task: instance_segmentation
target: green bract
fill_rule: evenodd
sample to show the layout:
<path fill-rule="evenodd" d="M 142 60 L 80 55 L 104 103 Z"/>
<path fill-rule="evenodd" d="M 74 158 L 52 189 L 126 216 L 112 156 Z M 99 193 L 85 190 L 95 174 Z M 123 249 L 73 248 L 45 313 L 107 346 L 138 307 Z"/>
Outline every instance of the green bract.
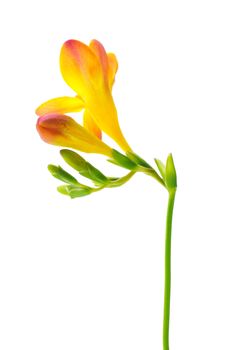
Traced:
<path fill-rule="evenodd" d="M 110 159 L 111 162 L 122 167 L 127 169 L 132 170 L 136 169 L 137 166 L 136 163 L 135 163 L 126 156 L 115 150 L 113 150 L 112 153 L 113 158 L 112 160 Z"/>
<path fill-rule="evenodd" d="M 127 152 L 128 157 L 135 163 L 140 166 L 147 168 L 151 168 L 151 167 L 146 161 L 136 154 L 132 152 Z"/>
<path fill-rule="evenodd" d="M 166 171 L 165 166 L 162 161 L 158 160 L 160 159 L 155 159 L 156 164 L 162 177 L 165 183 L 165 181 Z"/>

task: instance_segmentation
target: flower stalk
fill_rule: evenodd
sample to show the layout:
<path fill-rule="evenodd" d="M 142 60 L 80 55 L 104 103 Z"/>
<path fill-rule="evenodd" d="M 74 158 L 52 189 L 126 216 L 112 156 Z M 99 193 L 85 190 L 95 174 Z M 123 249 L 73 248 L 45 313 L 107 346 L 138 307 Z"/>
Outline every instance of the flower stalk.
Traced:
<path fill-rule="evenodd" d="M 175 199 L 176 189 L 174 189 L 169 192 L 166 221 L 166 226 L 165 249 L 165 271 L 164 296 L 164 300 L 163 323 L 163 350 L 169 350 L 169 336 L 170 314 L 170 310 L 171 288 L 171 245 L 172 227 L 172 223 L 174 203 Z"/>

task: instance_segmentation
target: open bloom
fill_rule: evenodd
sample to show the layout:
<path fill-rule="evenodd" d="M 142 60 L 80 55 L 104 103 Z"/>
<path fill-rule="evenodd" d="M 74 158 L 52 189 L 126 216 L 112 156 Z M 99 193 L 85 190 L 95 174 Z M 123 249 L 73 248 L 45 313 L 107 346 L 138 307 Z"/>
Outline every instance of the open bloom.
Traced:
<path fill-rule="evenodd" d="M 94 141 L 96 145 L 96 138 L 100 141 L 102 131 L 115 140 L 122 149 L 126 152 L 131 150 L 121 131 L 118 121 L 117 111 L 112 96 L 111 92 L 118 66 L 116 56 L 111 53 L 107 54 L 101 43 L 96 40 L 91 41 L 90 45 L 88 46 L 76 40 L 70 40 L 65 42 L 61 50 L 60 59 L 60 67 L 62 75 L 67 84 L 75 91 L 77 95 L 73 97 L 59 97 L 48 101 L 42 104 L 35 112 L 41 117 L 52 115 L 53 122 L 56 114 L 60 121 L 63 114 L 74 112 L 78 112 L 84 109 L 83 124 L 86 133 L 94 137 Z M 44 126 L 44 119 L 39 118 L 37 129 L 43 139 L 50 143 L 50 138 L 42 134 L 47 132 Z M 55 129 L 53 124 L 53 143 L 54 145 Z M 69 116 L 68 125 L 70 123 L 70 119 L 74 122 Z M 64 116 L 65 121 L 68 116 Z M 77 125 L 83 129 L 79 124 L 75 123 Z M 58 126 L 60 122 L 55 123 Z M 65 145 L 60 143 L 60 146 Z M 61 131 L 59 126 L 59 133 Z M 69 131 L 74 129 L 72 127 Z"/>

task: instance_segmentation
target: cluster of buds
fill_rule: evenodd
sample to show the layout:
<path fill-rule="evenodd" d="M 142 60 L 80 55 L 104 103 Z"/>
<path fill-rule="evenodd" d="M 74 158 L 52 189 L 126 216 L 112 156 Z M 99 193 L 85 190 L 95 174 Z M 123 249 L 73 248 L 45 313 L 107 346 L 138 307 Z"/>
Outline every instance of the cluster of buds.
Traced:
<path fill-rule="evenodd" d="M 93 39 L 88 46 L 78 40 L 69 40 L 62 46 L 60 57 L 60 68 L 64 81 L 76 92 L 73 97 L 64 96 L 48 100 L 36 109 L 36 113 L 39 117 L 37 123 L 37 130 L 43 140 L 50 144 L 66 148 L 61 150 L 61 154 L 66 163 L 76 170 L 81 175 L 93 181 L 94 186 L 90 187 L 80 182 L 59 166 L 49 165 L 48 168 L 52 175 L 62 181 L 63 185 L 58 187 L 58 191 L 63 194 L 68 195 L 72 198 L 84 196 L 103 189 L 120 186 L 127 182 L 136 172 L 142 172 L 153 177 L 169 190 L 176 187 L 176 175 L 172 155 L 168 156 L 165 166 L 160 160 L 156 160 L 159 173 L 140 157 L 133 152 L 122 132 L 118 120 L 117 110 L 112 95 L 112 89 L 118 67 L 116 56 L 112 53 L 107 53 L 101 43 Z M 89 153 L 95 153 L 107 156 L 109 161 L 130 171 L 122 178 L 106 176 L 73 150 Z M 114 149 L 101 140 L 103 132 L 117 143 L 120 148 L 121 152 Z M 83 121 L 82 126 L 67 114 L 74 113 L 83 111 Z"/>

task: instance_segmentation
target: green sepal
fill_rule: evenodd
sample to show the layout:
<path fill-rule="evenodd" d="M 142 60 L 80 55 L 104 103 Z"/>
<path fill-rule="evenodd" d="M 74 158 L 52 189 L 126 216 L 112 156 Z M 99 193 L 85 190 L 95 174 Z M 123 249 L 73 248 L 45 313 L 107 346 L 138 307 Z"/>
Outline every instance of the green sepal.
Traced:
<path fill-rule="evenodd" d="M 116 150 L 113 149 L 112 154 L 113 159 L 109 159 L 109 161 L 124 168 L 131 170 L 134 170 L 137 166 L 135 162 L 134 162 L 126 156 L 122 154 Z"/>
<path fill-rule="evenodd" d="M 169 190 L 174 189 L 177 187 L 177 177 L 174 163 L 173 159 L 172 154 L 169 154 L 167 158 L 166 165 L 166 169 L 165 174 L 166 172 L 166 176 L 165 180 L 167 187 Z"/>
<path fill-rule="evenodd" d="M 94 183 L 99 184 L 106 184 L 108 183 L 108 179 L 105 175 L 74 151 L 64 149 L 60 151 L 61 155 L 66 162 L 68 164 L 80 173 L 80 175 L 92 180 Z"/>
<path fill-rule="evenodd" d="M 155 162 L 157 166 L 161 176 L 162 176 L 162 177 L 165 182 L 166 173 L 165 166 L 161 160 L 157 159 L 155 159 Z"/>
<path fill-rule="evenodd" d="M 146 168 L 151 168 L 151 167 L 146 161 L 136 154 L 132 152 L 127 152 L 128 157 L 135 163 L 138 165 L 139 165 Z"/>
<path fill-rule="evenodd" d="M 53 175 L 52 176 L 60 180 L 69 184 L 76 185 L 78 184 L 78 181 L 71 175 L 62 168 L 59 166 L 57 166 L 50 164 L 49 163 L 48 168 L 49 172 Z"/>
<path fill-rule="evenodd" d="M 92 189 L 88 187 L 79 187 L 71 185 L 64 185 L 57 187 L 58 192 L 62 193 L 60 194 L 68 195 L 72 198 L 82 197 L 88 195 L 92 193 Z"/>

